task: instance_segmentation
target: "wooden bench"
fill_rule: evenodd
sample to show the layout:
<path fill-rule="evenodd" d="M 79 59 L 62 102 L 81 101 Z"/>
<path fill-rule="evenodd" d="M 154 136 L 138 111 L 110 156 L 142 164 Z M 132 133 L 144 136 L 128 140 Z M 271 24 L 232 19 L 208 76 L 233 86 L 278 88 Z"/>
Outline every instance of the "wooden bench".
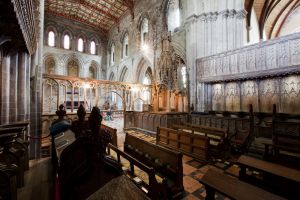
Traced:
<path fill-rule="evenodd" d="M 264 143 L 265 147 L 264 158 L 266 159 L 270 159 L 269 154 L 270 147 L 272 147 L 274 151 L 272 152 L 274 153 L 273 158 L 276 160 L 280 159 L 280 154 L 282 153 L 289 152 L 296 155 L 295 157 L 297 160 L 297 154 L 298 156 L 298 161 L 299 163 L 300 149 L 300 120 L 298 119 L 294 119 L 292 115 L 291 115 L 276 113 L 276 105 L 273 105 L 273 111 L 272 130 L 273 128 L 272 137 L 272 143 Z"/>
<path fill-rule="evenodd" d="M 101 124 L 101 129 L 106 130 L 108 132 L 109 132 L 110 135 L 112 139 L 112 142 L 111 143 L 115 146 L 117 146 L 117 129 L 113 128 L 110 127 L 103 124 Z"/>
<path fill-rule="evenodd" d="M 141 162 L 128 154 L 122 151 L 115 146 L 111 144 L 108 145 L 109 152 L 113 151 L 116 153 L 117 157 L 117 161 L 121 164 L 121 157 L 125 158 L 130 164 L 130 169 L 127 174 L 127 176 L 128 174 L 133 181 L 136 176 L 135 175 L 135 166 L 142 170 L 143 171 L 148 175 L 148 184 L 144 182 L 138 184 L 138 187 L 144 192 L 152 199 L 159 199 L 163 198 L 167 196 L 167 184 L 166 179 L 163 179 L 162 182 L 157 181 L 154 168 L 146 165 Z"/>
<path fill-rule="evenodd" d="M 208 137 L 203 136 L 195 134 L 191 134 L 186 132 L 167 128 L 159 127 L 158 126 L 157 131 L 156 143 L 163 146 L 179 151 L 185 154 L 193 157 L 199 160 L 203 161 L 207 161 L 209 157 L 208 153 L 209 147 L 209 141 Z"/>
<path fill-rule="evenodd" d="M 205 174 L 205 175 L 198 181 L 204 185 L 205 185 L 206 193 L 206 200 L 211 200 L 215 199 L 215 193 L 216 191 L 232 199 L 243 200 L 252 200 L 256 199 L 265 200 L 271 200 L 284 199 L 284 198 L 271 193 L 255 186 L 239 180 L 237 179 L 216 171 L 212 169 L 209 169 Z"/>
<path fill-rule="evenodd" d="M 241 155 L 237 162 L 241 169 L 239 175 L 239 179 L 247 181 L 253 183 L 260 186 L 267 190 L 285 197 L 289 199 L 295 199 L 299 198 L 300 194 L 299 190 L 300 186 L 300 171 L 280 165 L 274 163 L 268 162 L 251 157 L 243 155 Z M 246 169 L 254 170 L 262 173 L 262 178 L 260 179 L 254 177 L 246 174 Z"/>
<path fill-rule="evenodd" d="M 184 123 L 184 125 L 176 125 L 176 124 L 172 126 L 173 129 L 191 133 L 194 134 L 205 136 L 209 138 L 210 152 L 219 154 L 223 152 L 224 149 L 225 151 L 227 139 L 227 133 L 226 129 L 217 128 L 199 125 L 196 125 L 188 123 Z"/>
<path fill-rule="evenodd" d="M 161 177 L 167 179 L 168 191 L 168 196 L 175 196 L 179 194 L 183 191 L 183 176 L 182 157 L 182 153 L 168 149 L 161 146 L 150 143 L 127 133 L 126 132 L 126 136 L 124 144 L 124 151 L 131 155 L 144 164 L 154 168 L 157 174 Z"/>

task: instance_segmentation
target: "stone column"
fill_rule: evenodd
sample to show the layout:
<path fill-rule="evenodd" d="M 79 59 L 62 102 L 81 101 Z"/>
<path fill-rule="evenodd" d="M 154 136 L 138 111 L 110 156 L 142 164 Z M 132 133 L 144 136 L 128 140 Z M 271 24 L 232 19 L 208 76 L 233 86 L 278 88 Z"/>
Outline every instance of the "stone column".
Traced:
<path fill-rule="evenodd" d="M 40 0 L 37 12 L 39 12 L 39 22 L 38 26 L 39 32 L 37 47 L 35 54 L 35 59 L 31 64 L 34 71 L 32 72 L 33 78 L 31 81 L 32 86 L 31 89 L 31 101 L 30 123 L 31 121 L 30 128 L 30 135 L 34 137 L 40 137 L 42 133 L 42 127 L 41 123 L 42 115 L 42 98 L 41 100 L 42 92 L 42 77 L 43 55 L 43 50 L 44 42 L 43 44 L 44 38 L 43 40 L 44 34 L 44 0 Z M 32 140 L 30 144 L 30 158 L 39 158 L 41 153 L 41 144 L 40 140 Z"/>
<path fill-rule="evenodd" d="M 17 114 L 18 112 L 17 119 L 19 121 L 24 121 L 26 118 L 25 114 L 26 102 L 26 95 L 27 97 L 26 88 L 26 70 L 28 62 L 27 61 L 27 57 L 28 55 L 24 52 L 25 53 L 20 53 L 18 61 L 18 91 L 17 102 L 18 100 L 17 109 Z"/>
<path fill-rule="evenodd" d="M 1 72 L 1 87 L 0 85 L 1 91 L 1 124 L 4 124 L 9 122 L 9 98 L 10 74 L 10 70 L 9 72 L 10 66 L 10 56 L 6 56 L 2 58 L 1 69 L 0 74 Z"/>
<path fill-rule="evenodd" d="M 9 122 L 15 122 L 17 119 L 17 99 L 18 83 L 17 85 L 18 77 L 18 67 L 19 63 L 18 60 L 19 54 L 17 53 L 9 57 L 11 58 L 10 67 L 9 71 L 10 71 L 9 97 Z"/>
<path fill-rule="evenodd" d="M 195 106 L 197 96 L 196 93 L 197 93 L 196 88 L 196 82 L 197 78 L 196 73 L 190 73 L 192 72 L 196 72 L 196 66 L 197 48 L 197 42 L 196 44 L 197 38 L 197 25 L 196 20 L 194 17 L 187 22 L 186 27 L 187 32 L 186 33 L 186 51 L 187 66 L 189 77 L 190 98 L 190 104 L 194 104 Z"/>

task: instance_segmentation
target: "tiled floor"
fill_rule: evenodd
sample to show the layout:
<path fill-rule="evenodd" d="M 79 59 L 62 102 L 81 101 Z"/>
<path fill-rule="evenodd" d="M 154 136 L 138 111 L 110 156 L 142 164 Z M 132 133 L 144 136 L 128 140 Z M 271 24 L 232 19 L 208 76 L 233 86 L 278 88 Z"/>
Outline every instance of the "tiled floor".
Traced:
<path fill-rule="evenodd" d="M 187 200 L 201 199 L 205 199 L 206 194 L 204 186 L 197 181 L 203 176 L 208 169 L 213 168 L 226 174 L 237 177 L 239 170 L 238 166 L 234 164 L 234 158 L 227 161 L 220 159 L 213 159 L 209 164 L 205 164 L 193 159 L 193 158 L 183 155 L 183 175 L 184 173 L 183 182 L 185 190 L 181 198 Z M 118 129 L 118 147 L 123 150 L 123 145 L 125 138 L 125 134 L 123 130 L 123 118 L 118 118 L 111 121 L 103 121 L 103 123 L 107 125 Z M 134 134 L 140 138 L 150 142 L 155 143 L 155 137 L 146 134 L 142 132 L 133 131 L 129 131 L 130 134 Z M 219 200 L 228 199 L 220 194 L 216 194 L 216 199 Z M 137 173 L 140 174 L 140 172 Z"/>

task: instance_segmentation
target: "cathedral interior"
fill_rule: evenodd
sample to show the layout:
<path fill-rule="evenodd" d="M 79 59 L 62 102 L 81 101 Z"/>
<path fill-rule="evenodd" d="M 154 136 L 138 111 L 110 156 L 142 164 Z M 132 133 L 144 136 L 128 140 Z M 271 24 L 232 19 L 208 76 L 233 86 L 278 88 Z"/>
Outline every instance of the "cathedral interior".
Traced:
<path fill-rule="evenodd" d="M 300 199 L 300 0 L 0 0 L 0 200 L 75 200 L 180 199 L 191 200 L 204 199 L 208 200 L 243 199 Z"/>

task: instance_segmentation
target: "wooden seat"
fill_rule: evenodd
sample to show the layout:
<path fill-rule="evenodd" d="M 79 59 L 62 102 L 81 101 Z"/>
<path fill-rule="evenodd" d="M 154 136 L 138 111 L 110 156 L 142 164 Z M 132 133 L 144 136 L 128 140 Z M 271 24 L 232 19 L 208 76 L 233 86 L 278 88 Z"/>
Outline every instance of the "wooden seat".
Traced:
<path fill-rule="evenodd" d="M 203 184 L 205 185 L 206 191 L 206 200 L 211 200 L 215 199 L 215 193 L 216 191 L 232 199 L 243 200 L 275 200 L 284 199 L 284 198 L 271 193 L 255 186 L 239 180 L 237 179 L 216 171 L 212 169 L 209 169 L 205 174 L 199 181 Z"/>
<path fill-rule="evenodd" d="M 300 171 L 295 169 L 290 168 L 277 164 L 260 160 L 249 156 L 241 155 L 237 162 L 241 169 L 239 175 L 240 179 L 259 186 L 267 190 L 285 197 L 289 199 L 297 199 L 300 195 L 298 188 L 300 188 Z M 256 178 L 255 176 L 247 175 L 246 169 L 254 170 L 261 173 L 261 178 Z"/>

